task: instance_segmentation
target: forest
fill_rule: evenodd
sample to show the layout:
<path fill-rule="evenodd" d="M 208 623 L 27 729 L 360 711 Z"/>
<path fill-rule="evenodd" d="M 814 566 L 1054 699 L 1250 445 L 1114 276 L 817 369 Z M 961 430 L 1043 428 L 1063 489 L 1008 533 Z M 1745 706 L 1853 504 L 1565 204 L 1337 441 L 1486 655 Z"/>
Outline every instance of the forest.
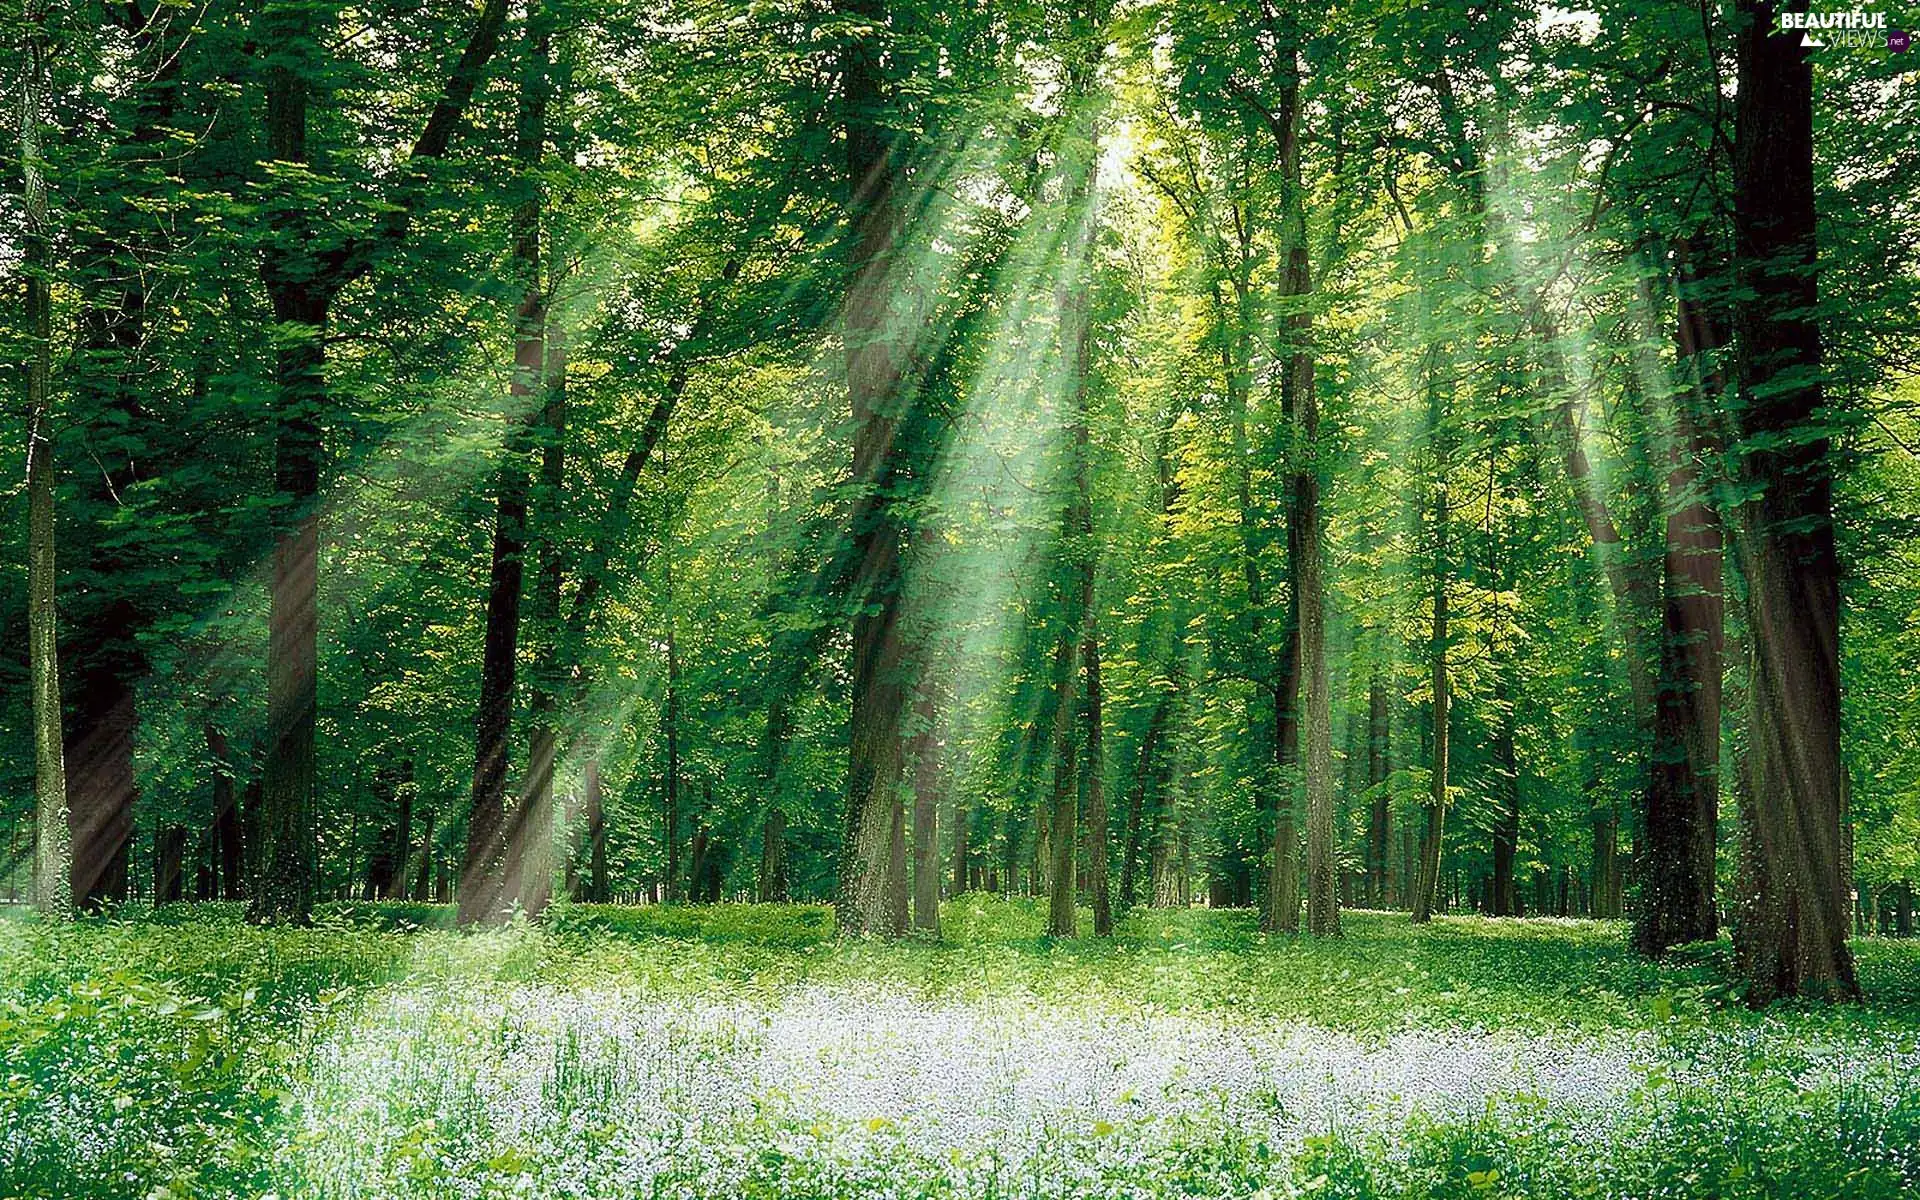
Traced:
<path fill-rule="evenodd" d="M 0 545 L 0 1196 L 1886 1196 L 1920 1186 L 1920 95 L 1902 14 L 1744 0 L 950 0 L 10 0 L 0 23 L 0 368 Z"/>

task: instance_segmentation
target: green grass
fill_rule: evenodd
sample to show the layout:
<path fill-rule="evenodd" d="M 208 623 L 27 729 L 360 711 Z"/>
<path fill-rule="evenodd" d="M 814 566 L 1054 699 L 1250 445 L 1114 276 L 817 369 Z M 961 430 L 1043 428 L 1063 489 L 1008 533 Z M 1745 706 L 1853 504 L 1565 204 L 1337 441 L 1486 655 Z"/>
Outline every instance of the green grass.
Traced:
<path fill-rule="evenodd" d="M 1393 914 L 1346 913 L 1347 937 L 1332 943 L 1264 937 L 1244 912 L 1138 912 L 1109 941 L 1045 939 L 1034 905 L 967 897 L 945 907 L 942 938 L 889 945 L 837 940 L 823 907 L 560 908 L 545 926 L 459 935 L 435 906 L 334 905 L 308 930 L 250 928 L 231 905 L 201 905 L 53 928 L 23 916 L 0 922 L 0 1197 L 452 1196 L 1487 1196 L 1902 1196 L 1920 1187 L 1920 945 L 1868 940 L 1857 947 L 1866 1004 L 1749 1011 L 1731 999 L 1723 946 L 1691 947 L 1668 965 L 1638 961 L 1616 923 L 1443 918 L 1422 929 Z"/>

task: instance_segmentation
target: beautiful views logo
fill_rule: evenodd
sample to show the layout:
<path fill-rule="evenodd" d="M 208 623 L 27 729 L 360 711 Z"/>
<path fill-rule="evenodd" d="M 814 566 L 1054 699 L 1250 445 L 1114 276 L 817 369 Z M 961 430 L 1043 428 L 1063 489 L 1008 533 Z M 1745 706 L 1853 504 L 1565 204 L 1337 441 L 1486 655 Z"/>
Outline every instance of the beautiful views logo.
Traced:
<path fill-rule="evenodd" d="M 1911 34 L 1904 30 L 1890 30 L 1887 14 L 1854 10 L 1821 12 L 1787 12 L 1779 14 L 1778 33 L 1801 32 L 1801 46 L 1813 48 L 1836 46 L 1855 48 L 1871 48 L 1884 47 L 1894 52 L 1904 52 L 1911 46 Z"/>

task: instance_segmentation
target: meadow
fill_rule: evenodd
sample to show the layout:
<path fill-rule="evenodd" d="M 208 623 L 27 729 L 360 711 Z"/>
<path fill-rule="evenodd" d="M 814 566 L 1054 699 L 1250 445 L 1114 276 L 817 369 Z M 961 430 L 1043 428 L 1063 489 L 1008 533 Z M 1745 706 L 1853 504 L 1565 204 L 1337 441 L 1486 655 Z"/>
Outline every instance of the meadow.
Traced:
<path fill-rule="evenodd" d="M 59 926 L 26 917 L 0 922 L 0 1197 L 237 1197 L 990 1197 L 1905 1196 L 1920 1188 L 1920 943 L 1871 939 L 1856 944 L 1865 1004 L 1747 1009 L 1734 1000 L 1724 944 L 1686 946 L 1661 965 L 1633 957 L 1620 922 L 1445 917 L 1420 928 L 1395 915 L 1352 911 L 1340 941 L 1276 939 L 1257 933 L 1251 911 L 1140 911 L 1123 919 L 1112 943 L 1048 940 L 1034 903 L 967 896 L 944 905 L 942 938 L 886 943 L 834 938 L 830 910 L 813 906 L 556 907 L 546 922 L 457 934 L 447 908 L 399 904 L 332 906 L 308 929 L 250 927 L 234 905 L 186 905 Z"/>

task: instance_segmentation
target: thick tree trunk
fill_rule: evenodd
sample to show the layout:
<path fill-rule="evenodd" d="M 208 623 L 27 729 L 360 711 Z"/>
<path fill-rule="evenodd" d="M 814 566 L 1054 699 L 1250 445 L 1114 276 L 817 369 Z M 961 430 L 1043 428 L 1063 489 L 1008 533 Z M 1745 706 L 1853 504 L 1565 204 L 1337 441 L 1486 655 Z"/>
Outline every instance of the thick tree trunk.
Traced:
<path fill-rule="evenodd" d="M 314 231 L 315 216 L 295 194 L 277 193 L 268 201 L 268 235 L 260 269 L 280 330 L 276 367 L 275 487 L 284 525 L 273 552 L 270 584 L 266 750 L 261 787 L 263 866 L 250 887 L 249 916 L 256 921 L 308 921 L 319 874 L 313 809 L 317 670 L 318 516 L 315 511 L 322 461 L 320 419 L 327 407 L 324 342 L 329 306 L 342 288 L 370 268 L 379 250 L 403 240 L 420 196 L 417 177 L 410 176 L 398 202 L 390 207 L 374 233 L 342 243 Z M 314 59 L 327 36 L 312 5 L 269 6 L 262 24 L 263 59 L 268 60 L 265 115 L 268 151 L 276 162 L 307 164 L 309 89 L 324 67 Z M 486 0 L 473 32 L 412 150 L 415 161 L 442 157 L 495 49 L 506 17 L 507 0 Z"/>
<path fill-rule="evenodd" d="M 506 899 L 503 861 L 507 837 L 505 799 L 520 621 L 528 489 L 522 421 L 510 415 L 514 429 L 496 478 L 496 505 L 479 700 L 476 712 L 476 755 L 466 843 L 459 886 L 459 921 L 462 925 L 499 920 Z M 517 368 L 513 386 L 515 396 L 526 394 Z"/>
<path fill-rule="evenodd" d="M 71 697 L 74 718 L 70 732 L 76 736 L 63 748 L 68 784 L 66 803 L 70 830 L 72 898 L 75 905 L 92 910 L 128 899 L 128 859 L 133 833 L 133 812 L 138 789 L 134 772 L 135 700 L 124 665 L 96 658 L 75 674 Z"/>
<path fill-rule="evenodd" d="M 1734 178 L 1735 248 L 1740 283 L 1734 308 L 1741 401 L 1742 464 L 1747 488 L 1759 494 L 1744 507 L 1740 546 L 1748 587 L 1746 607 L 1751 649 L 1748 821 L 1737 959 L 1755 1004 L 1790 995 L 1850 999 L 1860 995 L 1846 938 L 1849 913 L 1843 856 L 1844 764 L 1840 752 L 1839 569 L 1833 521 L 1833 467 L 1821 384 L 1822 342 L 1817 320 L 1812 72 L 1809 54 L 1791 34 L 1778 32 L 1772 3 L 1741 0 L 1737 7 L 1748 23 L 1739 35 Z"/>
<path fill-rule="evenodd" d="M 1312 287 L 1299 142 L 1301 107 L 1298 45 L 1285 50 L 1280 102 L 1281 163 L 1285 239 L 1289 251 L 1283 291 L 1296 310 L 1285 319 L 1289 357 L 1282 386 L 1283 407 L 1291 422 L 1292 515 L 1289 525 L 1294 621 L 1297 642 L 1287 707 L 1298 714 L 1307 825 L 1307 910 L 1309 934 L 1321 937 L 1340 936 L 1338 862 L 1334 825 L 1331 712 L 1325 639 L 1324 537 L 1321 525 L 1318 400 L 1313 352 Z M 1291 839 L 1277 834 L 1273 851 L 1278 870 L 1274 927 L 1291 933 L 1295 923 Z M 1292 807 L 1283 796 L 1279 825 L 1284 834 L 1292 828 Z"/>
<path fill-rule="evenodd" d="M 384 900 L 401 900 L 407 893 L 412 852 L 413 812 L 417 789 L 414 779 L 414 760 L 410 757 L 403 760 L 394 792 L 396 807 L 395 821 L 385 842 L 391 865 L 385 875 L 378 896 Z"/>
<path fill-rule="evenodd" d="M 894 344 L 892 251 L 899 235 L 900 212 L 894 189 L 898 168 L 888 92 L 883 76 L 881 40 L 889 19 L 885 0 L 842 0 L 842 13 L 867 27 L 849 37 L 841 61 L 849 219 L 847 262 L 849 277 L 844 317 L 849 405 L 855 429 L 851 478 L 861 490 L 851 528 L 853 568 L 849 599 L 852 607 L 851 694 L 847 796 L 836 892 L 836 922 L 842 932 L 900 936 L 889 895 L 906 885 L 892 877 L 892 831 L 901 818 L 899 785 L 904 767 L 900 720 L 905 704 L 900 594 L 903 523 L 894 494 L 898 485 L 895 438 L 902 416 L 900 369 Z"/>
<path fill-rule="evenodd" d="M 564 340 L 553 327 L 550 309 L 553 281 L 542 279 L 542 225 L 544 208 L 538 177 L 547 137 L 547 109 L 554 90 L 550 74 L 552 13 L 538 0 L 529 0 L 516 135 L 516 161 L 522 166 L 521 195 L 515 211 L 516 254 L 527 273 L 518 362 L 540 355 L 536 383 L 542 399 L 536 430 L 540 462 L 528 527 L 538 565 L 528 613 L 538 650 L 530 679 L 528 762 L 514 817 L 510 848 L 519 848 L 519 902 L 530 917 L 541 916 L 551 899 L 553 864 L 553 782 L 559 748 L 557 725 L 561 679 L 557 661 L 563 566 L 559 537 L 564 521 L 566 392 Z"/>
<path fill-rule="evenodd" d="M 317 622 L 315 576 L 318 569 L 318 518 L 311 508 L 318 491 L 318 432 L 309 416 L 287 415 L 276 450 L 278 491 L 301 511 L 273 551 L 270 609 L 270 644 L 268 670 L 268 733 L 262 783 L 266 866 L 250 898 L 255 919 L 304 922 L 310 915 L 317 885 L 318 862 L 314 810 Z M 319 329 L 311 326 L 313 341 L 281 350 L 280 390 L 287 409 L 309 413 L 319 405 Z"/>
<path fill-rule="evenodd" d="M 27 58 L 19 124 L 19 143 L 25 188 L 24 273 L 26 277 L 25 325 L 31 342 L 26 369 L 28 524 L 28 590 L 29 664 L 35 771 L 34 842 L 32 902 L 50 918 L 63 919 L 72 914 L 75 897 L 64 752 L 55 601 L 56 582 L 53 457 L 49 426 L 51 397 L 51 234 L 42 169 L 39 130 L 45 80 L 44 52 L 38 28 L 29 28 L 24 49 Z"/>
<path fill-rule="evenodd" d="M 77 234 L 91 260 L 82 281 L 76 380 L 78 422 L 97 470 L 82 472 L 77 482 L 89 505 L 112 514 L 141 478 L 125 435 L 149 420 L 140 405 L 149 273 L 128 267 L 166 252 L 165 223 L 152 220 L 150 202 L 163 204 L 160 162 L 179 101 L 184 34 L 164 16 L 127 4 L 104 9 L 104 22 L 124 35 L 135 56 L 124 69 L 136 99 L 129 126 L 111 131 L 107 162 L 123 172 L 102 221 Z M 143 577 L 161 569 L 100 523 L 84 557 L 94 583 L 77 588 L 74 618 L 67 623 L 73 724 L 65 732 L 70 837 L 87 830 L 97 843 L 72 842 L 70 854 L 97 893 L 74 898 L 94 906 L 127 899 L 127 862 L 136 794 L 134 756 L 135 709 L 132 696 L 149 668 L 140 635 L 149 622 L 137 599 Z"/>
<path fill-rule="evenodd" d="M 684 898 L 691 903 L 702 903 L 705 899 L 705 878 L 708 870 L 711 847 L 709 832 L 703 824 L 696 827 L 689 844 L 688 884 Z"/>
<path fill-rule="evenodd" d="M 1641 893 L 1635 919 L 1635 947 L 1643 954 L 1656 957 L 1674 944 L 1715 939 L 1719 930 L 1715 895 L 1723 641 L 1722 532 L 1709 492 L 1719 445 L 1708 431 L 1724 387 L 1715 356 L 1727 342 L 1725 324 L 1698 293 L 1703 282 L 1684 242 L 1677 250 L 1682 263 L 1676 279 L 1676 353 L 1682 368 L 1692 376 L 1675 402 L 1666 478 L 1662 624 L 1652 750 L 1646 800 Z"/>
<path fill-rule="evenodd" d="M 317 843 L 313 812 L 317 656 L 318 516 L 315 510 L 321 468 L 320 417 L 328 405 L 323 344 L 328 310 L 338 281 L 315 259 L 312 217 L 297 196 L 278 195 L 269 204 L 270 237 L 262 263 L 262 276 L 281 330 L 276 352 L 274 477 L 282 527 L 271 556 L 267 676 L 268 712 L 262 779 L 262 868 L 249 893 L 249 917 L 255 921 L 308 921 L 317 885 Z M 313 58 L 324 35 L 311 8 L 294 6 L 266 10 L 264 43 L 273 50 L 265 88 L 268 151 L 277 163 L 308 163 L 307 133 L 310 81 L 321 69 Z"/>
<path fill-rule="evenodd" d="M 538 0 L 532 0 L 526 18 L 515 150 L 520 194 L 513 213 L 513 270 L 522 295 L 516 317 L 514 369 L 509 384 L 508 435 L 496 482 L 496 511 L 480 695 L 476 717 L 476 764 L 460 890 L 460 924 L 497 920 L 511 904 L 522 900 L 527 843 L 534 835 L 533 807 L 551 819 L 537 793 L 544 789 L 550 802 L 553 748 L 550 707 L 537 715 L 525 786 L 510 809 L 507 804 L 511 733 L 520 638 L 530 489 L 527 459 L 531 452 L 535 423 L 545 417 L 531 411 L 532 397 L 545 390 L 545 311 L 540 234 L 541 211 L 537 175 L 544 146 L 549 39 Z"/>

